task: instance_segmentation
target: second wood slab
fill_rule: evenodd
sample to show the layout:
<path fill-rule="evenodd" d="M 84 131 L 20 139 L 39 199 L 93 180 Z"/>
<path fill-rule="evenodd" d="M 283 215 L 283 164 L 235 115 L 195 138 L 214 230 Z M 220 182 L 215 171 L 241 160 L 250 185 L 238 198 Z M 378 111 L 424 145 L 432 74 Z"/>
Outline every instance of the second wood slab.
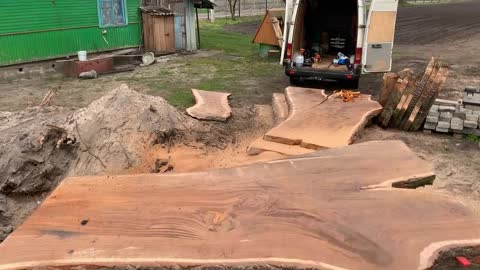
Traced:
<path fill-rule="evenodd" d="M 382 108 L 378 102 L 371 100 L 371 96 L 367 95 L 362 95 L 353 102 L 344 102 L 340 99 L 333 97 L 328 98 L 324 90 L 294 87 L 288 87 L 285 91 L 287 101 L 290 108 L 290 115 L 285 121 L 265 134 L 264 139 L 270 141 L 291 145 L 299 145 L 303 147 L 315 150 L 345 146 L 351 144 L 359 131 L 363 129 L 370 119 L 379 114 Z"/>

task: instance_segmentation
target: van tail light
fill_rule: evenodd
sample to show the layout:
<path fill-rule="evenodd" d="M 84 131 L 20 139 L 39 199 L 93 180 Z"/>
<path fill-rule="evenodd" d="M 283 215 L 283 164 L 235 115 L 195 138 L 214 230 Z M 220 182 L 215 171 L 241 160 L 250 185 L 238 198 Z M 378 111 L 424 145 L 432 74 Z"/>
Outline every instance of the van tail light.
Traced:
<path fill-rule="evenodd" d="M 286 59 L 291 59 L 292 55 L 292 44 L 290 43 L 287 44 L 286 55 Z"/>
<path fill-rule="evenodd" d="M 362 61 L 362 48 L 356 48 L 355 55 L 354 64 L 356 65 L 360 65 Z"/>

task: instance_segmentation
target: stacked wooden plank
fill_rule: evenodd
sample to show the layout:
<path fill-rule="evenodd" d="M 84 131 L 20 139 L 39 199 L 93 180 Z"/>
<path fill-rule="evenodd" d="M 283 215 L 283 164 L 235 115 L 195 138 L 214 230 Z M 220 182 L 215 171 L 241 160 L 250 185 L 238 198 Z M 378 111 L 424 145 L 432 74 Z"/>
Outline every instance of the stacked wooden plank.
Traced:
<path fill-rule="evenodd" d="M 249 154 L 254 155 L 267 151 L 276 152 L 287 156 L 307 153 L 317 150 L 346 146 L 353 143 L 359 133 L 369 122 L 372 118 L 378 116 L 382 109 L 380 103 L 371 100 L 371 96 L 359 94 L 348 103 L 337 95 L 328 96 L 324 90 L 296 87 L 287 87 L 284 95 L 274 95 L 273 102 L 277 118 L 282 118 L 275 127 L 270 130 L 263 136 L 252 143 L 247 150 Z"/>
<path fill-rule="evenodd" d="M 379 124 L 384 127 L 394 127 L 408 131 L 415 131 L 421 128 L 433 104 L 444 84 L 448 75 L 448 66 L 444 63 L 432 57 L 432 58 L 423 74 L 414 77 L 412 73 L 404 72 L 403 76 L 399 76 L 395 84 L 391 83 L 392 78 L 396 78 L 393 73 L 384 77 L 385 83 L 381 94 L 382 102 L 384 102 L 384 108 L 379 118 Z"/>

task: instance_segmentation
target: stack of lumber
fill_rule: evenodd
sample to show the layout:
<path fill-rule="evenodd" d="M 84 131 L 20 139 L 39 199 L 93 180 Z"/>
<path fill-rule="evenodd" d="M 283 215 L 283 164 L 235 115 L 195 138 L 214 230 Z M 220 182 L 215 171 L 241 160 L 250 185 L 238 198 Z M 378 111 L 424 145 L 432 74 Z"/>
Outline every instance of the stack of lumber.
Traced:
<path fill-rule="evenodd" d="M 432 57 L 424 73 L 417 76 L 413 76 L 412 72 L 405 71 L 400 74 L 389 73 L 384 76 L 384 86 L 379 101 L 384 108 L 379 118 L 379 124 L 384 127 L 393 127 L 408 131 L 415 131 L 421 128 L 427 117 L 428 113 L 444 84 L 448 75 L 448 66 L 444 63 Z"/>
<path fill-rule="evenodd" d="M 100 269 L 106 266 L 112 269 L 148 268 L 171 269 L 234 269 L 238 270 L 259 269 L 348 269 L 391 270 L 424 269 L 430 266 L 439 251 L 447 247 L 479 243 L 480 216 L 455 198 L 420 190 L 406 190 L 393 187 L 400 185 L 431 182 L 434 176 L 431 164 L 419 158 L 401 141 L 374 141 L 341 148 L 330 149 L 292 158 L 234 168 L 182 174 L 107 176 L 86 176 L 66 179 L 28 219 L 0 245 L 0 270 L 35 269 Z"/>
<path fill-rule="evenodd" d="M 286 155 L 296 155 L 308 153 L 317 150 L 346 146 L 353 143 L 360 131 L 367 125 L 370 120 L 381 112 L 382 108 L 378 102 L 371 100 L 371 96 L 351 92 L 352 98 L 346 102 L 337 95 L 327 95 L 324 90 L 296 87 L 287 87 L 284 95 L 274 95 L 273 104 L 277 115 L 288 116 L 285 120 L 276 121 L 277 125 L 251 144 L 248 149 L 248 154 L 255 155 L 265 151 L 271 151 Z"/>

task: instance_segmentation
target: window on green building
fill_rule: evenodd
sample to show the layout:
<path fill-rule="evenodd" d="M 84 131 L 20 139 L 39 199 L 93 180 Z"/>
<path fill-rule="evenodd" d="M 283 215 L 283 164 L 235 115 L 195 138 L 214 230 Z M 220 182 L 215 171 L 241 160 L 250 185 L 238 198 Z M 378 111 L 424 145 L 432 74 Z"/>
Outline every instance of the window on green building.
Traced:
<path fill-rule="evenodd" d="M 128 24 L 127 18 L 126 7 L 126 0 L 98 0 L 98 7 L 99 23 L 101 28 L 108 27 L 123 26 Z"/>

